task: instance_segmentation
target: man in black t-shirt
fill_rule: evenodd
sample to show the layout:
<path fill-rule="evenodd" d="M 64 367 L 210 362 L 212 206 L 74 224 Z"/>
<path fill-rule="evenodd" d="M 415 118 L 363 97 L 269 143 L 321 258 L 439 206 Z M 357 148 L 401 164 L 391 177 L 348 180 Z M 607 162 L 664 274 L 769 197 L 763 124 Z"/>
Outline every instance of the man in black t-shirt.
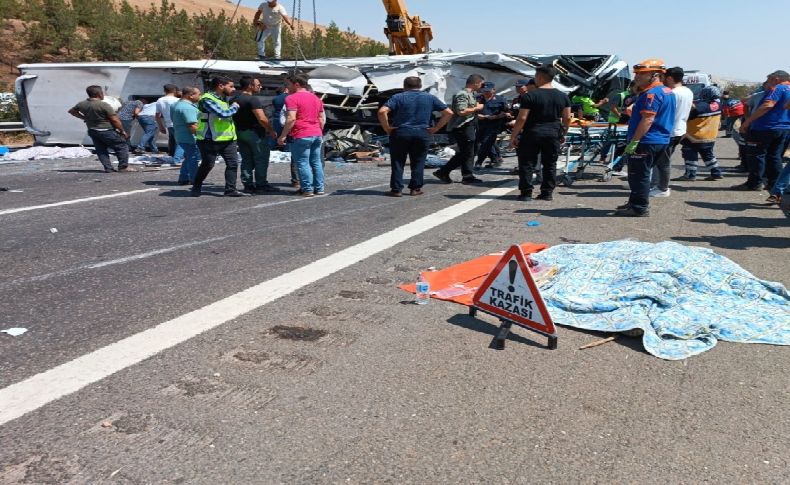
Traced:
<path fill-rule="evenodd" d="M 568 128 L 571 117 L 571 102 L 567 95 L 552 87 L 552 82 L 557 73 L 551 65 L 544 65 L 536 68 L 535 79 L 537 89 L 523 95 L 520 99 L 520 110 L 511 137 L 511 145 L 517 148 L 519 171 L 519 200 L 530 200 L 532 196 L 532 177 L 540 155 L 542 166 L 542 175 L 541 190 L 537 200 L 550 201 L 556 184 L 556 165 L 562 140 Z"/>
<path fill-rule="evenodd" d="M 242 92 L 233 99 L 239 105 L 239 109 L 233 117 L 237 132 L 239 151 L 242 159 L 241 168 L 241 180 L 244 187 L 243 191 L 250 194 L 280 191 L 277 187 L 272 186 L 267 179 L 270 154 L 270 144 L 268 138 L 276 138 L 275 132 L 264 112 L 264 105 L 261 97 L 255 95 L 261 91 L 261 85 L 260 80 L 246 76 L 241 78 L 239 84 Z"/>

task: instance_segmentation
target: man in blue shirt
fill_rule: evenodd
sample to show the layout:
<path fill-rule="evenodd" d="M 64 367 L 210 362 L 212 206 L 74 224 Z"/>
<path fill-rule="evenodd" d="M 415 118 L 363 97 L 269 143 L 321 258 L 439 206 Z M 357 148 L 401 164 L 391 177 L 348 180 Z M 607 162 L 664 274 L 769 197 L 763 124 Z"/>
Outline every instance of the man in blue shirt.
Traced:
<path fill-rule="evenodd" d="M 173 124 L 173 132 L 175 141 L 183 152 L 184 159 L 181 166 L 178 181 L 179 185 L 190 185 L 194 183 L 200 159 L 200 154 L 195 135 L 199 119 L 199 111 L 197 107 L 197 103 L 201 95 L 200 89 L 189 86 L 183 88 L 181 99 L 170 107 L 170 118 Z"/>
<path fill-rule="evenodd" d="M 615 216 L 642 217 L 649 215 L 649 200 L 650 182 L 653 165 L 668 150 L 675 120 L 675 99 L 671 89 L 664 86 L 661 77 L 667 69 L 662 59 L 648 59 L 634 66 L 634 81 L 640 93 L 632 108 L 632 113 L 629 121 L 625 153 L 628 157 L 628 181 L 631 192 L 628 203 L 618 207 Z"/>
<path fill-rule="evenodd" d="M 391 189 L 386 195 L 400 198 L 403 188 L 403 172 L 407 156 L 411 163 L 410 195 L 422 195 L 424 167 L 430 142 L 430 136 L 440 130 L 452 117 L 453 113 L 445 103 L 429 93 L 421 91 L 422 85 L 420 77 L 413 76 L 405 79 L 403 85 L 404 91 L 390 98 L 378 111 L 378 118 L 383 130 L 390 136 L 390 154 L 392 170 L 390 184 Z M 432 126 L 433 112 L 441 112 L 442 116 L 436 124 Z"/>
<path fill-rule="evenodd" d="M 747 168 L 749 173 L 746 183 L 731 187 L 735 190 L 751 190 L 758 191 L 762 189 L 763 178 L 765 178 L 767 189 L 772 189 L 782 169 L 782 159 L 790 133 L 790 74 L 780 70 L 768 75 L 766 83 L 766 93 L 763 97 L 758 108 L 752 112 L 742 124 L 739 131 L 746 136 L 747 148 Z"/>
<path fill-rule="evenodd" d="M 478 139 L 477 161 L 474 167 L 479 168 L 488 157 L 492 161 L 487 166 L 488 168 L 502 166 L 502 157 L 499 148 L 496 143 L 498 136 L 504 128 L 506 120 L 514 118 L 509 111 L 508 102 L 503 96 L 496 94 L 495 85 L 491 82 L 485 82 L 481 90 L 481 95 L 478 99 L 479 103 L 483 104 L 483 109 L 478 115 Z"/>

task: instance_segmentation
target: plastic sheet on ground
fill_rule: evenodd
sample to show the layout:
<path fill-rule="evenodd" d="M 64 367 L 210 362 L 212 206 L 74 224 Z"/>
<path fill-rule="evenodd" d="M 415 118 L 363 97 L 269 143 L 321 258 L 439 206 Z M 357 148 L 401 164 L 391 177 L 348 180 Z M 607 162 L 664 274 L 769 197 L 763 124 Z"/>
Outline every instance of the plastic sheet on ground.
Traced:
<path fill-rule="evenodd" d="M 644 348 L 651 354 L 667 360 L 681 360 L 713 348 L 719 340 L 733 342 L 790 345 L 790 295 L 784 285 L 760 280 L 730 260 L 707 249 L 666 242 L 656 244 L 631 241 L 616 241 L 599 244 L 554 246 L 533 257 L 542 264 L 556 266 L 559 272 L 540 291 L 556 324 L 612 333 L 642 328 Z"/>
<path fill-rule="evenodd" d="M 67 148 L 55 147 L 38 146 L 19 150 L 8 153 L 0 158 L 3 161 L 20 161 L 37 160 L 60 159 L 74 159 L 91 157 L 94 154 L 89 150 L 83 147 L 65 147 Z"/>
<path fill-rule="evenodd" d="M 479 286 L 503 255 L 504 251 L 487 255 L 437 271 L 426 271 L 421 273 L 430 286 L 432 298 L 453 302 L 469 306 L 472 302 L 472 298 Z M 546 244 L 524 243 L 520 245 L 525 256 L 547 248 Z M 416 289 L 415 283 L 398 286 L 403 290 L 414 293 Z"/>

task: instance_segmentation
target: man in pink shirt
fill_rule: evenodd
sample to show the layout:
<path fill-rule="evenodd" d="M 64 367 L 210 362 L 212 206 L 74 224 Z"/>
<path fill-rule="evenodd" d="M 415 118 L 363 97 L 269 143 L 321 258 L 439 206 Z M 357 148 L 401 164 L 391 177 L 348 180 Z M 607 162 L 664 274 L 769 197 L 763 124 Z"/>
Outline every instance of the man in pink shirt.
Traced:
<path fill-rule="evenodd" d="M 286 86 L 290 94 L 285 101 L 287 113 L 287 120 L 278 139 L 278 145 L 285 145 L 286 137 L 291 136 L 293 140 L 290 144 L 291 158 L 296 161 L 300 182 L 300 189 L 297 194 L 307 197 L 325 194 L 323 166 L 321 158 L 323 130 L 325 122 L 324 106 L 321 100 L 315 95 L 307 90 L 308 82 L 306 77 L 299 75 L 291 75 L 286 80 Z"/>

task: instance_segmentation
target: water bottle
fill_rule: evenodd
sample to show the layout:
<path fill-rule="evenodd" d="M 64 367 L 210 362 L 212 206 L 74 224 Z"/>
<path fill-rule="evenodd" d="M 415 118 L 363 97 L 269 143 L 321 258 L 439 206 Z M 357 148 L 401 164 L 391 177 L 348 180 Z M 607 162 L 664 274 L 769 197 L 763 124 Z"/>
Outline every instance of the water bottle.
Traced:
<path fill-rule="evenodd" d="M 416 296 L 415 303 L 420 305 L 424 305 L 429 303 L 430 297 L 430 286 L 421 273 L 418 277 L 416 284 Z"/>

